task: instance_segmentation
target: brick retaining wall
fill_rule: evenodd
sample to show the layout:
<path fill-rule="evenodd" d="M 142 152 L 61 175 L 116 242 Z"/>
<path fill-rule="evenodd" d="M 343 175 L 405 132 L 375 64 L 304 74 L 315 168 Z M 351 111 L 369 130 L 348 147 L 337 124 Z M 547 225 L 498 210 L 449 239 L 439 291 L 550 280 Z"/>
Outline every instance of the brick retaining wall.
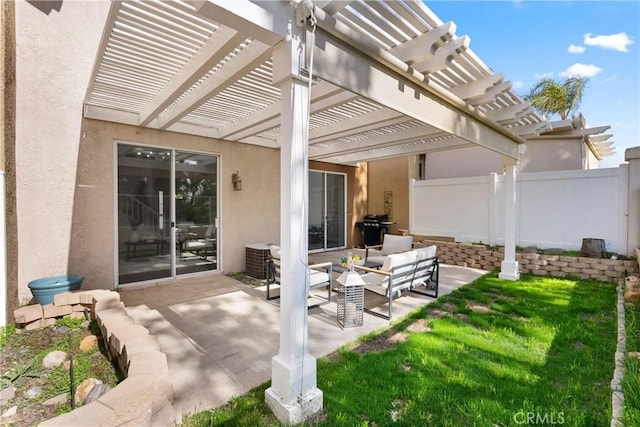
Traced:
<path fill-rule="evenodd" d="M 519 263 L 519 269 L 521 273 L 530 273 L 543 276 L 566 277 L 577 277 L 583 279 L 592 279 L 610 282 L 615 281 L 629 274 L 638 272 L 638 263 L 634 260 L 619 260 L 553 255 L 516 253 L 516 258 Z M 499 269 L 504 255 L 504 247 L 497 250 L 488 249 L 485 245 L 477 244 L 446 242 L 434 240 L 423 240 L 415 243 L 414 247 L 422 247 L 436 244 L 439 262 L 452 265 L 482 269 L 491 271 Z"/>
<path fill-rule="evenodd" d="M 88 310 L 100 329 L 109 358 L 120 367 L 127 378 L 97 400 L 66 413 L 40 423 L 38 427 L 107 426 L 129 425 L 133 426 L 174 425 L 176 420 L 173 406 L 174 394 L 168 375 L 168 367 L 166 355 L 161 352 L 157 338 L 150 334 L 144 326 L 136 324 L 126 311 L 118 293 L 106 290 L 89 290 L 68 292 L 55 295 L 53 304 L 44 305 L 36 304 L 19 308 L 14 313 L 17 322 L 27 329 L 35 329 L 55 324 L 56 318 L 68 315 L 75 317 L 84 317 L 84 309 Z"/>

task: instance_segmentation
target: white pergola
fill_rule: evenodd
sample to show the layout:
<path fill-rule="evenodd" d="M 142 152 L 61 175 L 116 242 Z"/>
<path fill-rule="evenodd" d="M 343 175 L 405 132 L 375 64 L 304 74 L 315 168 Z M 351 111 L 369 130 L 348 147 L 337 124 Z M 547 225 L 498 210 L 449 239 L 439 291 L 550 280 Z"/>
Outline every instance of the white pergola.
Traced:
<path fill-rule="evenodd" d="M 307 350 L 306 292 L 303 286 L 286 286 L 307 281 L 307 269 L 303 261 L 307 257 L 306 178 L 309 160 L 355 165 L 361 162 L 478 145 L 503 155 L 507 166 L 505 242 L 506 247 L 501 276 L 512 279 L 519 278 L 515 257 L 516 167 L 524 139 L 550 128 L 511 88 L 511 83 L 487 67 L 469 48 L 469 37 L 456 35 L 456 24 L 442 21 L 419 0 L 289 1 L 209 0 L 179 1 L 113 1 L 84 105 L 85 117 L 281 149 L 281 224 L 292 224 L 281 229 L 282 275 L 280 351 L 272 363 L 272 387 L 267 390 L 267 401 L 282 423 L 298 423 L 322 408 L 322 392 L 316 388 L 316 362 Z"/>

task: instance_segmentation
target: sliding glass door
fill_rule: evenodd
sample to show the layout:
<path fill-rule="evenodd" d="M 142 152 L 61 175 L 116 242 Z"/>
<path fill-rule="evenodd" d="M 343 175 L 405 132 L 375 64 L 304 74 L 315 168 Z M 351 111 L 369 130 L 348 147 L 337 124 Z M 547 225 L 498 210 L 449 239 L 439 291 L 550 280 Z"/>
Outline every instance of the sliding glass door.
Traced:
<path fill-rule="evenodd" d="M 309 171 L 309 231 L 308 236 L 309 250 L 323 250 L 335 248 L 341 248 L 346 246 L 346 176 L 342 174 L 314 171 Z"/>
<path fill-rule="evenodd" d="M 217 176 L 218 164 L 217 157 L 213 156 L 183 152 L 176 152 L 175 173 L 175 209 L 177 246 L 176 257 L 176 274 L 183 274 L 216 269 L 217 243 Z"/>
<path fill-rule="evenodd" d="M 218 156 L 179 152 L 170 149 L 119 144 L 117 148 L 117 268 L 119 285 L 172 277 L 181 274 L 217 269 L 217 217 L 218 201 L 217 190 Z"/>

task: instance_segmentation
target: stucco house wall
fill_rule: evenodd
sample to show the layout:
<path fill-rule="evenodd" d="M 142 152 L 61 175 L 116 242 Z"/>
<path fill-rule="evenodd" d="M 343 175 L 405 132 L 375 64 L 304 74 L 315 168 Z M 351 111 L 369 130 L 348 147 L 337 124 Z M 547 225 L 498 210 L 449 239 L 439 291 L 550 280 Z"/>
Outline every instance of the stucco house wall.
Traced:
<path fill-rule="evenodd" d="M 142 128 L 94 120 L 85 119 L 78 160 L 71 234 L 74 244 L 70 246 L 69 261 L 69 271 L 85 275 L 85 288 L 113 288 L 115 273 L 115 216 L 114 181 L 117 173 L 114 160 L 115 141 L 135 143 L 219 155 L 221 167 L 219 186 L 220 190 L 221 210 L 219 234 L 220 246 L 219 258 L 221 271 L 226 273 L 245 270 L 245 245 L 249 243 L 279 241 L 279 154 L 278 150 L 170 132 Z M 237 171 L 241 174 L 243 184 L 241 192 L 233 190 L 231 175 Z"/>
<path fill-rule="evenodd" d="M 98 29 L 103 27 L 109 7 L 108 3 L 78 2 L 46 2 L 30 3 L 20 0 L 15 3 L 16 9 L 16 181 L 18 285 L 20 303 L 31 298 L 26 284 L 32 279 L 66 273 L 69 266 L 72 247 L 71 229 L 76 189 L 76 170 L 82 137 L 82 104 L 101 33 Z M 111 163 L 112 156 L 100 161 Z"/>
<path fill-rule="evenodd" d="M 526 153 L 522 156 L 518 171 L 522 173 L 564 170 L 576 170 L 597 167 L 597 161 L 581 141 L 573 139 L 544 139 L 526 141 Z M 491 173 L 503 174 L 504 162 L 503 156 L 481 147 L 470 147 L 460 149 L 428 153 L 426 157 L 425 175 L 426 179 L 438 179 L 481 176 L 485 176 Z M 591 154 L 591 162 L 583 164 L 583 158 L 587 159 L 585 152 Z"/>
<path fill-rule="evenodd" d="M 67 273 L 82 274 L 85 278 L 82 288 L 115 288 L 116 240 L 114 181 L 117 174 L 115 156 L 116 142 L 141 144 L 220 155 L 219 269 L 223 273 L 243 271 L 245 267 L 245 244 L 280 241 L 280 151 L 275 149 L 83 118 L 83 102 L 109 6 L 108 2 L 41 2 L 34 4 L 19 0 L 16 4 L 17 101 L 16 106 L 16 222 L 17 246 L 10 248 L 17 261 L 17 280 L 7 294 L 17 294 L 17 303 L 24 304 L 31 298 L 27 283 L 38 278 Z M 367 198 L 361 195 L 366 186 L 366 167 L 362 168 L 316 163 L 309 168 L 347 173 L 348 199 L 348 224 L 363 216 Z M 233 191 L 231 176 L 237 170 L 242 177 L 242 191 Z M 347 236 L 349 246 L 354 238 L 352 233 Z"/>
<path fill-rule="evenodd" d="M 470 147 L 453 150 L 449 150 L 430 153 L 426 154 L 425 159 L 425 179 L 435 179 L 478 176 L 486 175 L 492 172 L 502 173 L 503 169 L 503 157 L 482 147 Z"/>
<path fill-rule="evenodd" d="M 540 140 L 528 140 L 526 144 L 526 151 L 521 160 L 518 171 L 523 173 L 536 172 L 586 169 L 583 165 L 583 158 L 585 158 L 585 148 L 584 144 L 581 140 L 573 139 L 544 139 Z"/>
<path fill-rule="evenodd" d="M 368 162 L 368 187 L 367 214 L 385 214 L 385 192 L 391 192 L 392 198 L 390 221 L 395 222 L 389 228 L 390 234 L 399 234 L 399 229 L 408 229 L 409 223 L 409 180 L 417 178 L 416 173 L 416 156 L 405 157 Z"/>

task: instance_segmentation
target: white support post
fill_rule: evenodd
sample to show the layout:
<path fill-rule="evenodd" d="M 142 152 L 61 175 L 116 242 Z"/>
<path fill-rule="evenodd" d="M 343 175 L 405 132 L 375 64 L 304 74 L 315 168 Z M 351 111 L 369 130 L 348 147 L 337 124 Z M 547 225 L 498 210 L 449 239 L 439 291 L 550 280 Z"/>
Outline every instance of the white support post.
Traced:
<path fill-rule="evenodd" d="M 517 168 L 518 161 L 514 159 L 507 159 L 505 163 L 505 248 L 504 259 L 501 264 L 501 271 L 499 274 L 499 278 L 510 280 L 518 280 L 520 276 L 518 263 L 516 260 L 515 246 L 516 232 L 516 219 L 517 207 L 516 203 L 517 197 L 517 188 L 516 184 Z"/>
<path fill-rule="evenodd" d="M 300 71 L 304 64 L 304 50 L 303 29 L 290 25 L 291 33 L 286 42 L 277 48 L 273 55 L 274 61 L 273 81 L 281 87 L 281 168 L 280 172 L 281 230 L 280 346 L 278 355 L 272 358 L 272 386 L 265 391 L 266 402 L 280 422 L 286 425 L 300 424 L 322 410 L 323 395 L 316 385 L 316 359 L 308 353 L 307 301 L 308 199 L 308 145 L 307 132 L 309 108 L 309 88 L 307 79 L 301 78 Z"/>
<path fill-rule="evenodd" d="M 489 176 L 489 222 L 488 226 L 489 230 L 488 235 L 488 244 L 492 246 L 496 245 L 496 237 L 498 230 L 497 211 L 496 207 L 497 203 L 498 174 L 492 172 Z"/>

